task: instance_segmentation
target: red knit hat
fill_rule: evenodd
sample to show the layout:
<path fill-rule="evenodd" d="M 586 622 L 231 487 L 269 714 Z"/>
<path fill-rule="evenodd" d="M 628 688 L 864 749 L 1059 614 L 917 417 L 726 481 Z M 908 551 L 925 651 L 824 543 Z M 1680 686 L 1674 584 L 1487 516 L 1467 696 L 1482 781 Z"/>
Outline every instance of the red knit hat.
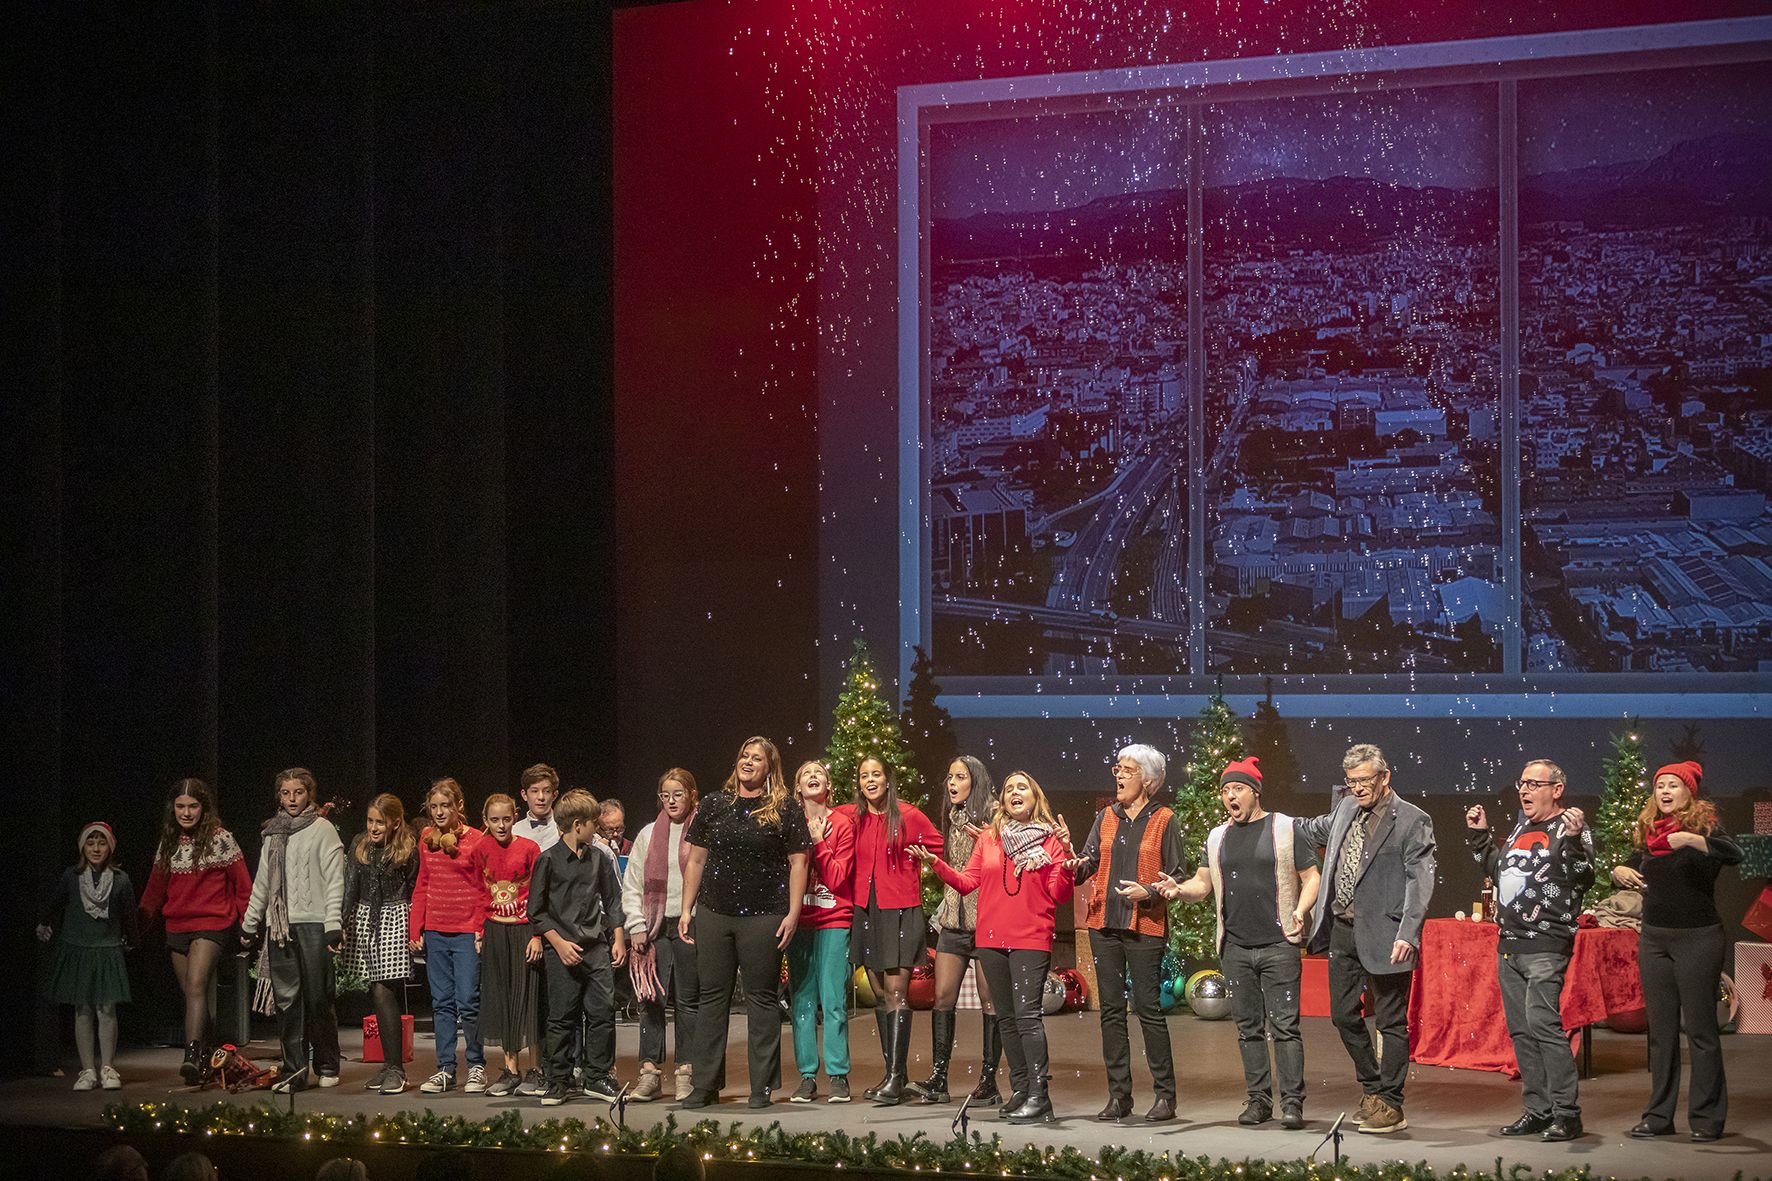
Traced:
<path fill-rule="evenodd" d="M 1702 766 L 1697 761 L 1683 761 L 1662 766 L 1656 770 L 1650 784 L 1664 775 L 1674 776 L 1684 784 L 1695 798 L 1700 794 L 1700 788 L 1703 772 Z"/>
<path fill-rule="evenodd" d="M 1221 786 L 1226 783 L 1238 782 L 1250 785 L 1258 794 L 1262 789 L 1262 777 L 1257 757 L 1252 756 L 1247 758 L 1230 762 L 1220 775 Z"/>

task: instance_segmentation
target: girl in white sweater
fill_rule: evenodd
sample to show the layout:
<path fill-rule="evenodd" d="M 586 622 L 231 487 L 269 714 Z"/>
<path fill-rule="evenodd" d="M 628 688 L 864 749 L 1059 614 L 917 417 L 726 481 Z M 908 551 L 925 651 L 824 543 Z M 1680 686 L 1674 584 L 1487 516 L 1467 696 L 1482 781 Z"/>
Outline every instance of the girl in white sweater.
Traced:
<path fill-rule="evenodd" d="M 305 768 L 291 768 L 276 776 L 278 811 L 265 823 L 259 866 L 242 926 L 242 943 L 249 948 L 260 943 L 258 1002 L 261 1012 L 275 1012 L 279 1019 L 282 1059 L 275 1091 L 283 1094 L 307 1088 L 310 1050 L 306 1038 L 313 1037 L 312 1066 L 320 1087 L 334 1087 L 339 1083 L 340 1055 L 334 998 L 336 985 L 332 959 L 343 947 L 344 848 L 335 827 L 318 811 L 315 777 Z"/>

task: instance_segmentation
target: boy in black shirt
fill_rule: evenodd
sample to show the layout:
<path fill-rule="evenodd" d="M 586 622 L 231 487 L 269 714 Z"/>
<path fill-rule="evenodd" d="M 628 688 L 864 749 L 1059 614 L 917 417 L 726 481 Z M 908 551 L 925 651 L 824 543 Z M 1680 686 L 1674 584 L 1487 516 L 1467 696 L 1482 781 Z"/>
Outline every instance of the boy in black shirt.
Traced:
<path fill-rule="evenodd" d="M 602 850 L 594 838 L 600 809 L 590 793 L 576 790 L 565 793 L 553 808 L 561 839 L 537 860 L 531 879 L 528 918 L 545 941 L 546 991 L 548 1009 L 546 1083 L 540 1102 L 546 1107 L 564 1103 L 570 1074 L 574 1031 L 584 1023 L 587 1064 L 583 1086 L 587 1095 L 613 1102 L 621 1087 L 614 1077 L 615 1029 L 613 1009 L 613 969 L 626 961 L 625 917 L 614 859 Z"/>
<path fill-rule="evenodd" d="M 1561 807 L 1567 777 L 1560 767 L 1544 759 L 1527 763 L 1517 784 L 1523 815 L 1499 850 L 1496 846 L 1482 805 L 1473 806 L 1466 813 L 1469 847 L 1485 874 L 1496 882 L 1499 920 L 1498 973 L 1506 1017 L 1523 1083 L 1525 1112 L 1515 1122 L 1500 1129 L 1502 1136 L 1540 1135 L 1545 1142 L 1571 1141 L 1583 1134 L 1577 1097 L 1578 1073 L 1560 1015 L 1560 998 L 1584 895 L 1594 879 L 1594 847 L 1581 810 Z"/>

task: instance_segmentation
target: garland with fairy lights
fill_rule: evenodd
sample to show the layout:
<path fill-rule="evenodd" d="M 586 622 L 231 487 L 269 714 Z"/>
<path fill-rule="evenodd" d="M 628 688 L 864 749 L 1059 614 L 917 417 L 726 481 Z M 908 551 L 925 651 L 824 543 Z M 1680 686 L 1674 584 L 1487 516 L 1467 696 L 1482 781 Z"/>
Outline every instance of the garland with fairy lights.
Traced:
<path fill-rule="evenodd" d="M 266 1104 L 244 1107 L 219 1102 L 204 1109 L 157 1103 L 107 1106 L 105 1124 L 123 1136 L 242 1136 L 284 1141 L 329 1142 L 349 1146 L 384 1144 L 440 1149 L 506 1149 L 565 1154 L 589 1151 L 603 1157 L 651 1158 L 679 1146 L 690 1146 L 710 1162 L 807 1164 L 832 1169 L 1059 1179 L 1063 1181 L 1481 1181 L 1593 1181 L 1589 1169 L 1575 1168 L 1538 1172 L 1526 1165 L 1505 1166 L 1498 1157 L 1492 1169 L 1455 1168 L 1443 1174 L 1423 1163 L 1335 1164 L 1304 1161 L 1219 1160 L 1105 1146 L 1094 1156 L 1072 1147 L 1006 1146 L 1000 1137 L 938 1140 L 919 1132 L 909 1137 L 852 1136 L 840 1131 L 786 1132 L 779 1123 L 758 1126 L 703 1120 L 684 1129 L 673 1116 L 651 1128 L 621 1128 L 606 1120 L 551 1119 L 526 1125 L 516 1111 L 506 1111 L 482 1120 L 408 1112 L 372 1116 L 280 1111 Z"/>

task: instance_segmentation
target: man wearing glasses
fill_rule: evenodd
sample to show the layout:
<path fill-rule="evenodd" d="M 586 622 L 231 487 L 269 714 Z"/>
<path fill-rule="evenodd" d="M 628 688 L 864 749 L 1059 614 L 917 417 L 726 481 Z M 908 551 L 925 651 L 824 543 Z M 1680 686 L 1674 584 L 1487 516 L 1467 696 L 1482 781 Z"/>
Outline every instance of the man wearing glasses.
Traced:
<path fill-rule="evenodd" d="M 1348 750 L 1343 761 L 1347 792 L 1326 815 L 1295 821 L 1296 840 L 1325 848 L 1321 889 L 1314 908 L 1307 952 L 1328 952 L 1332 1015 L 1364 1093 L 1357 1115 L 1359 1132 L 1389 1135 L 1407 1128 L 1402 1099 L 1411 1053 L 1405 1012 L 1422 931 L 1435 880 L 1435 843 L 1431 820 L 1423 810 L 1397 797 L 1390 788 L 1391 770 L 1378 746 L 1359 743 Z M 1382 1067 L 1361 1013 L 1361 992 L 1370 993 L 1382 1046 Z"/>
<path fill-rule="evenodd" d="M 1472 806 L 1466 813 L 1469 845 L 1484 874 L 1496 881 L 1499 910 L 1498 976 L 1509 1033 L 1513 1041 L 1524 1091 L 1524 1114 L 1499 1132 L 1508 1137 L 1539 1135 L 1544 1142 L 1572 1141 L 1584 1134 L 1577 1100 L 1578 1072 L 1560 1016 L 1560 998 L 1584 895 L 1594 880 L 1594 845 L 1581 810 L 1561 806 L 1567 776 L 1554 762 L 1538 759 L 1526 765 L 1516 785 L 1523 814 L 1498 850 L 1482 805 Z"/>

